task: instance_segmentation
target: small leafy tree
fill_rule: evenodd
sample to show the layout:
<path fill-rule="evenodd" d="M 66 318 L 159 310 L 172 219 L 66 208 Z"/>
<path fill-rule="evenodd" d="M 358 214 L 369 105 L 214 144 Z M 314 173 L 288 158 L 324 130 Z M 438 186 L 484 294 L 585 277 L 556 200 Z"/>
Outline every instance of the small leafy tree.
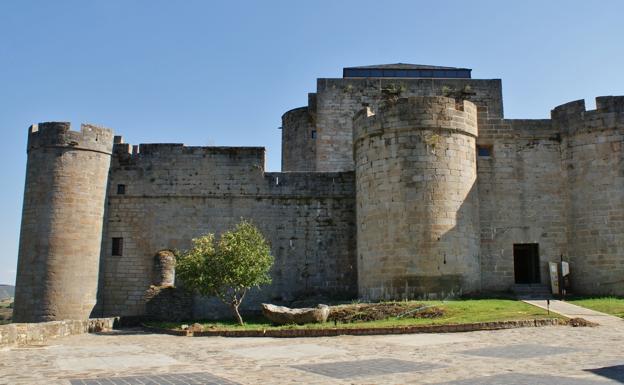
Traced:
<path fill-rule="evenodd" d="M 239 308 L 247 291 L 253 287 L 271 283 L 269 271 L 273 263 L 273 257 L 270 253 L 270 248 L 267 241 L 258 229 L 249 221 L 243 219 L 231 230 L 224 232 L 217 243 L 213 234 L 208 234 L 192 240 L 192 248 L 181 255 L 176 264 L 176 274 L 184 283 L 187 288 L 196 290 L 201 294 L 207 296 L 215 296 L 230 307 L 238 323 L 243 326 L 243 320 L 239 312 Z"/>

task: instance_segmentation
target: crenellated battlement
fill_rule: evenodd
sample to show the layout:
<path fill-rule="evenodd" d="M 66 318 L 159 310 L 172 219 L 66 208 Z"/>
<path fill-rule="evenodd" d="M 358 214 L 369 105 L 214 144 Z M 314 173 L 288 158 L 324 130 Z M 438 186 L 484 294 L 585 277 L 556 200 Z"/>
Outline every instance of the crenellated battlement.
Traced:
<path fill-rule="evenodd" d="M 191 146 L 175 143 L 156 143 L 135 145 L 125 144 L 120 137 L 115 146 L 115 153 L 111 170 L 111 177 L 114 183 L 129 184 L 128 194 L 156 195 L 165 194 L 200 195 L 255 191 L 262 181 L 265 170 L 265 147 L 209 147 Z"/>
<path fill-rule="evenodd" d="M 233 158 L 241 156 L 255 158 L 264 162 L 265 152 L 265 147 L 238 147 L 216 146 L 188 146 L 178 143 L 146 143 L 138 145 L 138 154 L 145 156 L 150 155 L 154 156 L 161 155 L 200 155 L 223 156 Z"/>
<path fill-rule="evenodd" d="M 144 143 L 137 145 L 132 145 L 128 143 L 124 143 L 122 137 L 116 137 L 113 151 L 124 164 L 136 164 L 144 160 L 148 160 L 152 162 L 160 157 L 167 161 L 177 157 L 181 159 L 191 158 L 219 160 L 229 163 L 239 163 L 242 165 L 260 166 L 264 171 L 266 149 L 263 147 L 237 147 L 215 146 L 186 146 L 180 143 Z"/>
<path fill-rule="evenodd" d="M 596 98 L 596 109 L 597 111 L 609 113 L 610 112 L 616 113 L 620 113 L 624 112 L 624 96 L 601 96 Z"/>
<path fill-rule="evenodd" d="M 433 97 L 425 96 L 417 96 L 406 98 L 401 98 L 395 101 L 383 104 L 376 114 L 369 106 L 361 110 L 353 117 L 353 136 L 354 142 L 368 136 L 380 134 L 392 130 L 398 131 L 407 129 L 412 130 L 444 130 L 463 133 L 475 137 L 477 136 L 477 109 L 474 103 L 464 100 L 456 100 L 452 98 L 437 96 Z"/>
<path fill-rule="evenodd" d="M 595 98 L 596 104 L 596 110 L 586 110 L 585 101 L 582 99 L 569 102 L 555 107 L 551 112 L 551 119 L 559 119 L 567 117 L 577 117 L 589 114 L 606 113 L 624 113 L 624 96 L 599 96 Z"/>
<path fill-rule="evenodd" d="M 70 122 L 45 122 L 31 125 L 29 128 L 28 141 L 28 151 L 39 148 L 50 147 L 66 147 L 81 150 L 95 151 L 110 154 L 113 146 L 113 131 L 110 129 L 90 124 L 81 124 L 80 131 L 72 131 Z"/>
<path fill-rule="evenodd" d="M 551 116 L 554 126 L 563 134 L 573 134 L 577 132 L 599 130 L 624 126 L 624 96 L 602 96 L 596 98 L 596 110 L 586 110 L 585 104 L 585 100 L 577 100 L 555 107 L 551 112 Z"/>

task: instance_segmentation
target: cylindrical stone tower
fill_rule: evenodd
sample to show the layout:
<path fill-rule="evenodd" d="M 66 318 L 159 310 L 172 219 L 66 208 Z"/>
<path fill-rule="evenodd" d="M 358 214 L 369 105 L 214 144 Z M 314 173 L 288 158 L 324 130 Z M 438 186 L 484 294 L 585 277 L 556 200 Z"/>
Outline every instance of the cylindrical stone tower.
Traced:
<path fill-rule="evenodd" d="M 584 100 L 567 103 L 556 108 L 552 111 L 553 124 L 561 131 L 562 169 L 566 176 L 567 187 L 563 194 L 567 196 L 567 209 L 568 251 L 564 258 L 570 262 L 571 288 L 575 294 L 594 295 L 624 295 L 624 138 L 624 96 L 606 96 L 596 98 L 596 110 L 586 111 Z"/>
<path fill-rule="evenodd" d="M 316 158 L 316 129 L 314 123 L 314 118 L 310 111 L 309 107 L 302 107 L 285 112 L 282 117 L 282 171 L 314 171 Z"/>
<path fill-rule="evenodd" d="M 382 106 L 375 116 L 369 109 L 360 111 L 354 118 L 354 155 L 356 176 L 358 280 L 360 298 L 373 300 L 386 299 L 443 298 L 480 290 L 480 279 L 478 203 L 476 188 L 476 157 L 477 115 L 474 103 L 443 97 L 409 97 Z"/>
<path fill-rule="evenodd" d="M 67 319 L 87 319 L 95 305 L 107 183 L 113 142 L 112 130 L 83 124 L 80 132 L 70 131 L 69 123 L 51 122 L 31 126 L 28 139 L 28 157 L 15 294 L 14 322 L 40 322 Z"/>

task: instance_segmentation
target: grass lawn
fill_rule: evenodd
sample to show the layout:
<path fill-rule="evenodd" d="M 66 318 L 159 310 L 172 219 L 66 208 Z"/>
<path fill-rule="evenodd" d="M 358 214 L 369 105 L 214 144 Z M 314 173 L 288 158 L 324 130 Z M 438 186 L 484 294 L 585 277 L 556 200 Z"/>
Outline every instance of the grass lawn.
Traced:
<path fill-rule="evenodd" d="M 573 299 L 567 300 L 567 302 L 601 312 L 617 316 L 624 319 L 624 298 L 612 297 L 601 297 L 599 298 L 583 298 Z"/>
<path fill-rule="evenodd" d="M 308 329 L 334 327 L 342 328 L 387 327 L 418 325 L 460 324 L 469 323 L 519 320 L 555 318 L 565 318 L 553 313 L 548 314 L 545 310 L 520 301 L 503 299 L 477 299 L 475 300 L 434 301 L 414 301 L 409 303 L 401 302 L 401 304 L 414 304 L 432 305 L 444 309 L 444 315 L 436 318 L 401 318 L 393 317 L 382 320 L 363 322 L 313 324 L 297 325 L 274 326 L 268 321 L 262 317 L 254 318 L 246 317 L 244 326 L 240 326 L 229 320 L 217 321 L 197 321 L 203 325 L 206 330 L 247 330 Z M 188 321 L 175 323 L 171 322 L 154 322 L 148 324 L 151 326 L 172 329 L 179 328 L 181 324 L 190 324 L 196 321 Z"/>

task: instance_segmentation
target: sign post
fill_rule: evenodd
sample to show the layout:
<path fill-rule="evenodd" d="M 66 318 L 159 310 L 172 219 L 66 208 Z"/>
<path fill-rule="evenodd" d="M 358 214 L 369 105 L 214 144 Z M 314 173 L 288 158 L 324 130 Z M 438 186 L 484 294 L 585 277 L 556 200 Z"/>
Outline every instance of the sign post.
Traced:
<path fill-rule="evenodd" d="M 564 297 L 565 297 L 570 286 L 570 272 L 569 263 L 562 260 L 561 265 L 561 292 Z"/>
<path fill-rule="evenodd" d="M 559 274 L 558 267 L 558 263 L 554 262 L 549 262 L 549 271 L 550 275 L 551 287 L 552 294 L 556 295 L 560 295 Z"/>

